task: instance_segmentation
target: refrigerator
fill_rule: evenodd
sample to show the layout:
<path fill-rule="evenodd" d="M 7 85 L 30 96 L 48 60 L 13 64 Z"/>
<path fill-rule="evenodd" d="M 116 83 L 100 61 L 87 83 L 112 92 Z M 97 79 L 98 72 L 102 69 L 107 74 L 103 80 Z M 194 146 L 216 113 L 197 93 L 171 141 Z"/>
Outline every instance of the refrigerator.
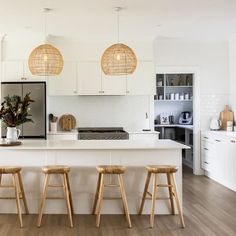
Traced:
<path fill-rule="evenodd" d="M 23 97 L 28 93 L 30 93 L 30 98 L 36 102 L 31 103 L 30 108 L 30 113 L 32 116 L 33 122 L 28 122 L 18 127 L 21 131 L 20 138 L 35 138 L 46 139 L 46 82 L 1 82 L 1 103 L 7 95 L 11 96 L 16 95 Z M 1 130 L 1 134 L 2 138 L 6 137 L 6 128 L 2 126 Z"/>

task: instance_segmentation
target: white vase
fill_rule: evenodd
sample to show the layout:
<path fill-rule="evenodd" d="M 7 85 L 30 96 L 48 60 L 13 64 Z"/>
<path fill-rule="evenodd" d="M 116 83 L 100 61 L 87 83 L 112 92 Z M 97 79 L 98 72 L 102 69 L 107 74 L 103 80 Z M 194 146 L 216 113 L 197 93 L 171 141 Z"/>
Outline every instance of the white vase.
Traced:
<path fill-rule="evenodd" d="M 11 141 L 12 142 L 17 141 L 20 135 L 20 131 L 21 133 L 20 129 L 18 129 L 15 127 L 7 127 L 7 137 L 6 135 L 7 140 Z"/>

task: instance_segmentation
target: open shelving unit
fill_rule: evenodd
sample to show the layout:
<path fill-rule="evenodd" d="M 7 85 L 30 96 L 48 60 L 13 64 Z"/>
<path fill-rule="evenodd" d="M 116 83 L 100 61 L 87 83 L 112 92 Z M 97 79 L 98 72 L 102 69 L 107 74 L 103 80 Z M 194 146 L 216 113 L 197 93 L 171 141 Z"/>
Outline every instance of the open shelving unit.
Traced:
<path fill-rule="evenodd" d="M 156 79 L 156 93 L 155 100 L 160 101 L 192 101 L 193 91 L 193 78 L 192 74 L 157 74 Z M 176 99 L 176 94 L 178 94 L 178 99 Z M 181 100 L 181 96 L 182 94 L 182 98 Z"/>
<path fill-rule="evenodd" d="M 183 73 L 167 73 L 165 74 L 156 74 L 156 95 L 154 96 L 155 102 L 156 115 L 159 115 L 159 113 L 164 113 L 175 116 L 175 122 L 178 123 L 178 113 L 175 111 L 179 109 L 179 114 L 184 111 L 188 110 L 193 111 L 193 74 Z M 193 147 L 194 149 L 193 140 L 193 128 L 190 129 L 185 127 L 177 127 L 174 123 L 172 128 L 171 126 L 172 124 L 163 125 L 157 122 L 155 129 L 161 132 L 161 138 L 168 138 L 189 146 L 191 148 L 182 151 L 183 157 L 183 164 L 193 168 Z"/>

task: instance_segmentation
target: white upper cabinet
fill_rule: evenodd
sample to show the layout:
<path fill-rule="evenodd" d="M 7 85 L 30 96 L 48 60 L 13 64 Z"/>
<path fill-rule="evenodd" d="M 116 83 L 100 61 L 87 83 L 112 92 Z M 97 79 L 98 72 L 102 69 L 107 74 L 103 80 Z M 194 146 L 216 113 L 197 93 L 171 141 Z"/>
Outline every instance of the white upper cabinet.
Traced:
<path fill-rule="evenodd" d="M 154 95 L 155 93 L 155 72 L 154 63 L 151 61 L 138 61 L 137 63 L 137 67 L 133 74 L 127 76 L 127 95 Z"/>
<path fill-rule="evenodd" d="M 40 76 L 32 75 L 32 74 L 29 69 L 28 62 L 29 61 L 24 61 L 23 64 L 23 71 L 24 69 L 23 75 L 24 73 L 23 80 L 29 81 L 27 80 L 32 81 L 46 81 L 47 77 L 45 76 Z"/>
<path fill-rule="evenodd" d="M 77 62 L 72 62 L 66 61 L 68 62 L 64 62 L 64 66 L 62 72 L 57 76 L 49 76 L 48 79 L 48 94 L 52 96 L 59 95 L 78 95 L 77 75 Z"/>
<path fill-rule="evenodd" d="M 99 63 L 95 61 L 87 61 L 85 62 L 78 62 L 78 87 L 79 95 L 98 95 L 102 94 L 102 87 L 101 74 L 100 63 Z"/>
<path fill-rule="evenodd" d="M 47 79 L 43 76 L 36 76 L 32 75 L 29 69 L 27 61 L 22 61 L 15 60 L 11 61 L 3 61 L 2 64 L 2 81 L 6 82 L 21 81 L 44 81 Z"/>
<path fill-rule="evenodd" d="M 126 95 L 126 76 L 108 76 L 103 73 L 102 74 L 102 89 L 103 95 Z"/>
<path fill-rule="evenodd" d="M 24 72 L 24 63 L 21 61 L 3 61 L 2 64 L 2 81 L 6 82 L 11 81 L 18 81 L 22 80 Z"/>

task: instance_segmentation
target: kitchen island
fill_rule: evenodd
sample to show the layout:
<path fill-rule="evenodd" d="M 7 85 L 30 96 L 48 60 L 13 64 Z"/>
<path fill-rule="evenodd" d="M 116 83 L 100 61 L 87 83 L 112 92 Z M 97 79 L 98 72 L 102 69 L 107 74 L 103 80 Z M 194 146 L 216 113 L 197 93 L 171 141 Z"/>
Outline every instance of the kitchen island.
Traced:
<path fill-rule="evenodd" d="M 73 201 L 76 214 L 91 214 L 93 200 L 96 188 L 97 178 L 96 165 L 123 165 L 128 168 L 124 175 L 124 179 L 129 209 L 131 214 L 137 214 L 143 190 L 146 177 L 145 165 L 175 165 L 179 167 L 176 177 L 177 186 L 179 191 L 180 199 L 182 199 L 182 149 L 188 149 L 188 146 L 169 140 L 143 140 L 71 140 L 57 141 L 35 140 L 23 140 L 23 145 L 12 147 L 0 147 L 0 165 L 10 166 L 14 165 L 23 167 L 22 176 L 30 213 L 38 213 L 38 205 L 44 179 L 40 168 L 45 165 L 69 165 L 71 168 L 70 176 Z M 111 214 L 117 214 L 124 213 L 119 200 L 115 201 L 105 200 L 102 207 L 102 213 Z M 66 208 L 65 203 L 59 200 L 48 200 L 48 205 L 46 202 L 45 213 L 66 213 Z M 1 200 L 0 209 L 0 213 L 10 213 L 16 212 L 15 204 L 8 200 Z M 168 200 L 159 200 L 156 209 L 156 213 L 161 214 L 170 214 L 169 205 Z M 150 213 L 150 202 L 146 202 L 144 210 L 144 214 Z M 109 189 L 105 191 L 105 195 L 110 196 L 119 195 L 119 192 L 108 192 Z M 161 196 L 168 194 L 168 190 L 162 189 L 157 193 Z M 49 192 L 50 196 L 61 193 L 56 191 Z M 110 182 L 114 181 L 110 176 L 106 181 Z M 165 175 L 164 177 L 160 180 L 166 181 Z M 59 179 L 53 179 L 56 184 Z M 7 177 L 4 177 L 3 181 L 7 181 Z M 1 194 L 4 194 L 2 189 Z"/>

